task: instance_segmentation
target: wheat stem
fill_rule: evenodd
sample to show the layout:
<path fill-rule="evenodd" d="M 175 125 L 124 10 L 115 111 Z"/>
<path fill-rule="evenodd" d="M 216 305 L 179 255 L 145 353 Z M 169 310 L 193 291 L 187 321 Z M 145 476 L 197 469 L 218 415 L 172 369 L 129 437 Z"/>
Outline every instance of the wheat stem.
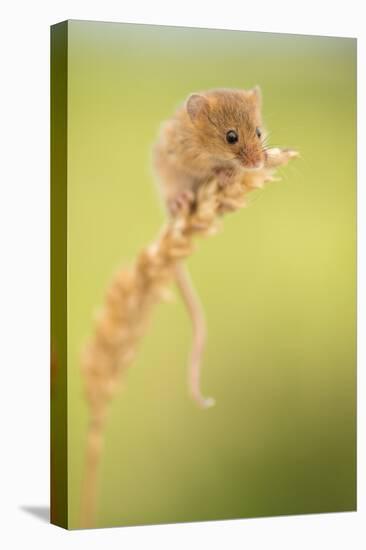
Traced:
<path fill-rule="evenodd" d="M 139 341 L 145 332 L 152 306 L 161 300 L 165 299 L 169 285 L 177 276 L 177 265 L 193 252 L 193 241 L 196 236 L 206 236 L 214 234 L 218 228 L 218 219 L 222 214 L 244 208 L 247 193 L 253 189 L 260 187 L 267 181 L 272 181 L 275 168 L 284 164 L 297 155 L 295 151 L 283 149 L 268 150 L 267 164 L 262 170 L 248 173 L 238 180 L 222 188 L 214 178 L 201 186 L 197 194 L 194 209 L 188 206 L 180 212 L 178 216 L 170 220 L 155 241 L 141 252 L 132 267 L 119 271 L 108 288 L 102 309 L 96 322 L 94 332 L 84 351 L 81 363 L 90 418 L 86 442 L 84 477 L 82 489 L 80 522 L 82 527 L 94 527 L 96 520 L 97 492 L 100 462 L 102 454 L 104 430 L 108 406 L 117 389 L 120 377 L 134 359 Z M 199 388 L 199 369 L 205 334 L 201 331 L 194 345 L 191 358 L 190 385 L 191 394 L 202 407 L 212 406 L 213 402 L 202 397 Z"/>

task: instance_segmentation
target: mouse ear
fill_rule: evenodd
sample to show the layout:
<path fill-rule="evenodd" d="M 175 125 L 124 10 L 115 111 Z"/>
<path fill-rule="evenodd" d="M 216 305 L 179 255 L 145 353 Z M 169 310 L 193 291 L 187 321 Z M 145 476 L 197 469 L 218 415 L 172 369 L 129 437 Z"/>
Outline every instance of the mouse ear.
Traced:
<path fill-rule="evenodd" d="M 198 94 L 193 94 L 189 96 L 189 97 L 186 103 L 186 108 L 189 115 L 192 121 L 193 121 L 200 115 L 208 110 L 208 103 L 207 99 L 203 96 Z"/>
<path fill-rule="evenodd" d="M 249 90 L 249 92 L 256 100 L 259 105 L 261 105 L 262 101 L 262 94 L 261 89 L 259 85 L 256 85 L 255 87 Z"/>

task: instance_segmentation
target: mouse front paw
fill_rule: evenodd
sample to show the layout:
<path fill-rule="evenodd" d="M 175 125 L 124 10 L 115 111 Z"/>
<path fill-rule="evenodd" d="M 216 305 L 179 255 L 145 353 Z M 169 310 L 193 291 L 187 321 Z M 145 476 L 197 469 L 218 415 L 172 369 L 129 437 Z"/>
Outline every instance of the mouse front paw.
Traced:
<path fill-rule="evenodd" d="M 168 200 L 168 207 L 170 214 L 174 217 L 186 213 L 190 212 L 192 208 L 194 203 L 195 197 L 193 192 L 189 190 L 184 190 L 173 198 Z"/>
<path fill-rule="evenodd" d="M 232 168 L 217 167 L 213 171 L 218 183 L 219 187 L 222 188 L 226 187 L 228 185 L 233 182 L 235 175 L 235 170 L 236 169 Z"/>

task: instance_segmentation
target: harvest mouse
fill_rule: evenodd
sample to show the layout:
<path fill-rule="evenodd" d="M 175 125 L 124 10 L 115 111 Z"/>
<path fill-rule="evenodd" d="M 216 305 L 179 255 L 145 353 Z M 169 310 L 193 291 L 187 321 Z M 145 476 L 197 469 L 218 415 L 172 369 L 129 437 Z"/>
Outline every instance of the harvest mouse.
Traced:
<path fill-rule="evenodd" d="M 242 177 L 250 171 L 259 171 L 263 168 L 266 157 L 261 115 L 261 93 L 259 87 L 248 90 L 226 89 L 216 89 L 201 93 L 191 94 L 185 102 L 162 127 L 159 138 L 153 149 L 153 161 L 160 185 L 161 194 L 169 216 L 175 217 L 184 206 L 194 205 L 195 193 L 202 184 L 214 176 L 221 185 L 229 185 L 236 177 Z M 213 400 L 203 398 L 200 390 L 199 371 L 206 335 L 205 321 L 201 305 L 189 279 L 189 275 L 181 262 L 176 269 L 176 281 L 191 317 L 193 325 L 193 347 L 190 362 L 189 386 L 192 397 L 203 407 L 212 406 Z"/>
<path fill-rule="evenodd" d="M 191 94 L 185 103 L 176 112 L 171 119 L 163 124 L 158 142 L 154 148 L 154 165 L 159 178 L 162 195 L 169 213 L 175 216 L 183 201 L 193 201 L 195 192 L 202 183 L 215 175 L 223 186 L 245 171 L 260 169 L 264 165 L 265 153 L 263 146 L 263 134 L 261 115 L 261 93 L 258 86 L 250 90 L 219 89 L 197 94 Z"/>

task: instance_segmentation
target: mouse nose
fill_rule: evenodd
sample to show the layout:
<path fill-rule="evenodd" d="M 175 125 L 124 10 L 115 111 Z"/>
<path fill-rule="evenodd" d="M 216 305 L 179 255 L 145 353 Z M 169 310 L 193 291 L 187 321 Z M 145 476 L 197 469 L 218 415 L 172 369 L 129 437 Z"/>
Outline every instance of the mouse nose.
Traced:
<path fill-rule="evenodd" d="M 242 162 L 244 167 L 251 170 L 261 169 L 264 164 L 264 159 L 262 151 L 259 151 L 255 148 L 249 148 L 249 147 L 242 151 Z"/>

